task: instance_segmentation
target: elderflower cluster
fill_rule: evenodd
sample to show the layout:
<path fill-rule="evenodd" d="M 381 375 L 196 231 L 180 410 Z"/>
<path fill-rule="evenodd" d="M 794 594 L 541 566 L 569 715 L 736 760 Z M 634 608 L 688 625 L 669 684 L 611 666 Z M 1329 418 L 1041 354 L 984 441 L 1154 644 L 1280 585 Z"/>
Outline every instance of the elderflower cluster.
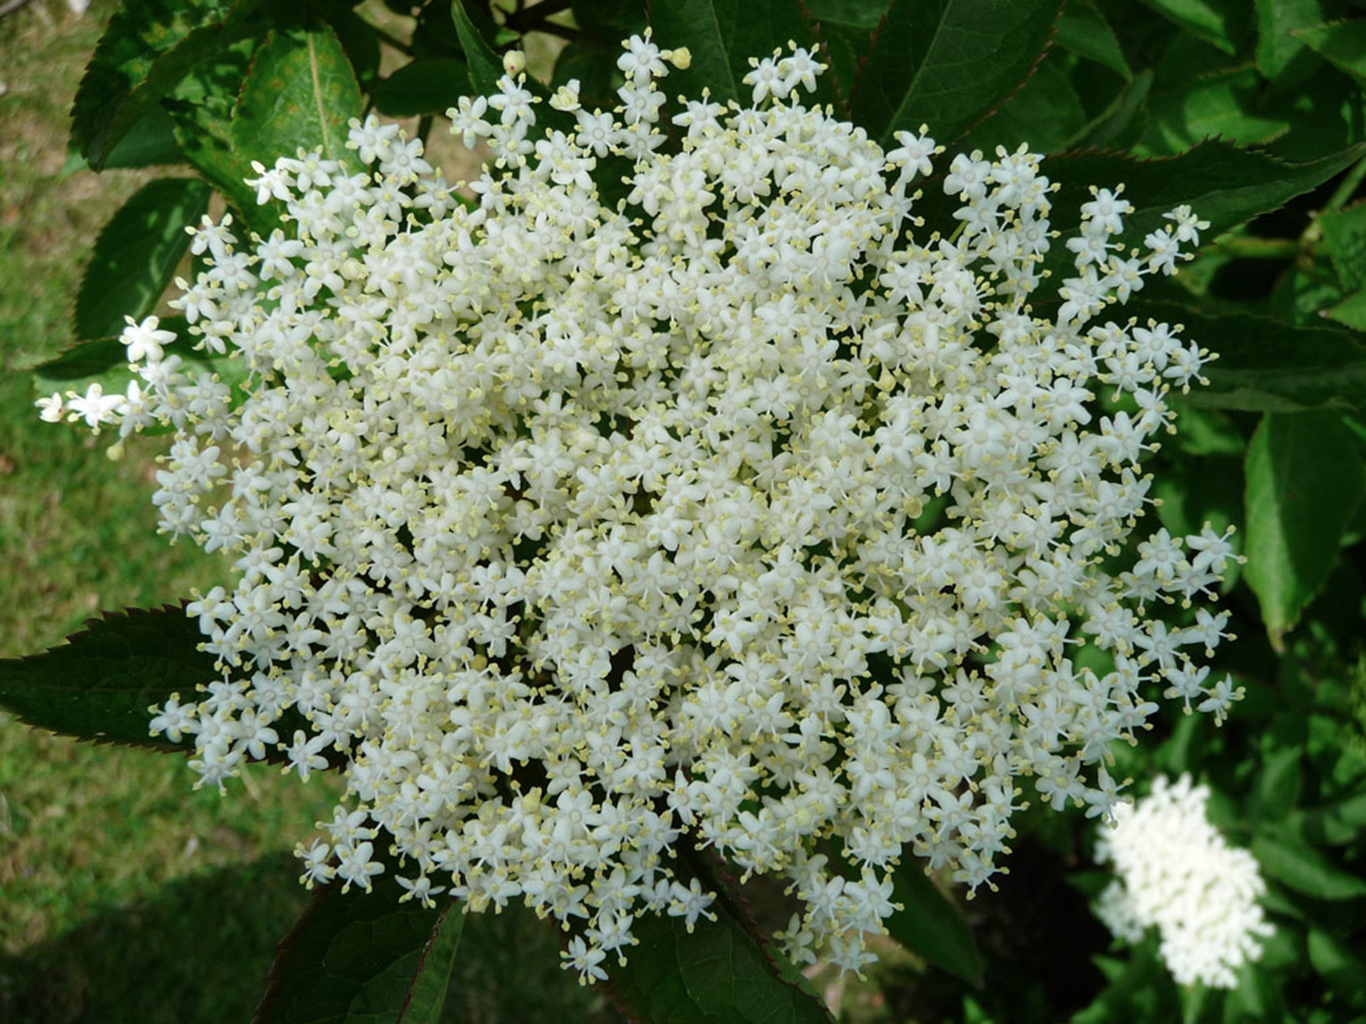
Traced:
<path fill-rule="evenodd" d="M 861 130 L 800 99 L 824 67 L 801 48 L 753 62 L 751 105 L 681 100 L 668 122 L 659 79 L 689 56 L 636 37 L 625 43 L 618 107 L 588 111 L 572 81 L 541 107 L 515 61 L 493 96 L 463 99 L 450 113 L 455 134 L 493 152 L 467 203 L 394 124 L 352 122 L 347 162 L 304 152 L 258 171 L 259 200 L 284 204 L 287 227 L 243 243 L 228 218 L 193 232 L 206 267 L 178 302 L 199 345 L 229 370 L 194 373 L 153 318 L 123 333 L 138 378 L 125 395 L 52 396 L 44 415 L 176 428 L 154 498 L 163 531 L 233 555 L 238 576 L 188 605 L 222 671 L 199 694 L 155 708 L 154 731 L 193 736 L 201 781 L 219 786 L 246 761 L 275 756 L 301 775 L 343 765 L 349 796 L 303 857 L 306 881 L 368 887 L 392 849 L 410 897 L 459 896 L 475 910 L 519 899 L 577 930 L 565 958 L 589 980 L 630 948 L 634 915 L 663 911 L 695 924 L 714 898 L 675 853 L 712 846 L 741 871 L 786 877 L 804 907 L 784 936 L 789 954 L 858 968 L 872 959 L 864 941 L 893 912 L 891 870 L 910 855 L 976 889 L 1001 869 L 1025 782 L 1056 809 L 1071 801 L 1107 815 L 1118 797 L 1105 765 L 1109 744 L 1143 729 L 1161 690 L 1219 716 L 1238 694 L 1194 662 L 1220 643 L 1228 616 L 1203 609 L 1233 554 L 1227 534 L 1135 534 L 1151 500 L 1141 462 L 1173 420 L 1165 396 L 1196 382 L 1209 354 L 1168 325 L 1101 315 L 1174 263 L 1205 224 L 1181 207 L 1135 251 L 1116 242 L 1130 207 L 1119 191 L 1091 190 L 1069 277 L 1047 316 L 1030 305 L 1050 246 L 1051 185 L 1031 152 L 957 155 L 931 187 L 959 201 L 950 237 L 925 228 L 915 209 L 941 150 L 927 134 L 900 132 L 888 153 Z"/>
<path fill-rule="evenodd" d="M 1266 890 L 1256 861 L 1247 850 L 1230 847 L 1205 817 L 1210 790 L 1184 774 L 1173 784 L 1164 777 L 1156 779 L 1150 796 L 1136 804 L 1124 803 L 1115 808 L 1114 827 L 1102 830 L 1096 849 L 1097 863 L 1112 863 L 1119 878 L 1100 895 L 1095 912 L 1117 938 L 1137 943 L 1149 927 L 1158 927 L 1161 956 L 1178 984 L 1203 983 L 1212 987 L 1235 988 L 1235 971 L 1244 963 L 1257 960 L 1262 952 L 1259 939 L 1274 932 L 1257 900 Z"/>

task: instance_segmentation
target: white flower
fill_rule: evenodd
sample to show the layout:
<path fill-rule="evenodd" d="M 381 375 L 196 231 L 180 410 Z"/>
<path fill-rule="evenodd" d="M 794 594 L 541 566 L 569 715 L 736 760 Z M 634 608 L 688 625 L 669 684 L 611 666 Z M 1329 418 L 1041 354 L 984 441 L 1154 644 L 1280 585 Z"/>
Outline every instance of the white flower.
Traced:
<path fill-rule="evenodd" d="M 1205 818 L 1210 789 L 1194 785 L 1187 774 L 1171 784 L 1165 777 L 1155 780 L 1151 795 L 1137 804 L 1126 803 L 1116 806 L 1114 827 L 1102 831 L 1096 849 L 1097 863 L 1112 863 L 1119 878 L 1099 898 L 1095 912 L 1117 937 L 1137 943 L 1148 928 L 1156 926 L 1161 940 L 1160 953 L 1178 984 L 1199 983 L 1229 989 L 1236 984 L 1235 971 L 1244 963 L 1261 957 L 1261 939 L 1273 933 L 1257 900 L 1265 889 L 1256 861 L 1248 851 L 1230 847 Z"/>
<path fill-rule="evenodd" d="M 637 911 L 709 918 L 714 894 L 674 874 L 672 852 L 685 831 L 747 873 L 783 875 L 805 904 L 786 936 L 792 953 L 860 969 L 871 957 L 863 941 L 892 912 L 890 870 L 909 855 L 974 887 L 992 884 L 1026 782 L 1047 802 L 1105 815 L 1119 797 L 1103 762 L 1110 742 L 1142 731 L 1160 693 L 1221 716 L 1237 692 L 1193 663 L 1225 639 L 1224 620 L 1185 606 L 1211 594 L 1234 554 L 1226 534 L 1182 538 L 1142 531 L 1151 483 L 1141 464 L 1171 420 L 1167 389 L 1195 383 L 1208 354 L 1166 325 L 1135 325 L 1116 308 L 1148 272 L 1167 272 L 1200 224 L 1184 211 L 1137 256 L 1113 238 L 1126 206 L 1116 190 L 1092 196 L 1056 316 L 1035 311 L 1054 193 L 1036 153 L 955 154 L 944 187 L 962 201 L 954 223 L 922 226 L 910 216 L 915 193 L 939 151 L 927 130 L 898 136 L 890 154 L 829 111 L 802 103 L 823 68 L 798 48 L 753 62 L 751 106 L 686 100 L 671 125 L 660 124 L 661 78 L 688 57 L 637 38 L 626 42 L 618 107 L 580 110 L 570 89 L 557 97 L 569 130 L 546 131 L 520 72 L 451 109 L 454 134 L 491 150 L 468 208 L 402 132 L 373 118 L 353 123 L 349 143 L 365 169 L 350 176 L 315 152 L 286 156 L 257 174 L 288 185 L 285 228 L 240 249 L 227 224 L 201 224 L 191 245 L 213 261 L 179 300 L 200 346 L 226 353 L 242 371 L 232 387 L 137 338 L 141 387 L 125 396 L 55 396 L 40 407 L 133 431 L 157 423 L 176 432 L 153 495 L 161 530 L 231 554 L 236 575 L 188 606 L 223 674 L 196 704 L 159 708 L 155 728 L 194 735 L 200 779 L 216 785 L 273 748 L 301 776 L 345 763 L 349 795 L 305 857 L 305 881 L 370 886 L 377 842 L 414 867 L 402 886 L 417 900 L 444 890 L 476 911 L 516 899 L 581 930 L 565 957 L 586 981 L 605 976 L 604 956 L 628 948 Z M 629 161 L 624 201 L 606 206 L 596 189 L 598 160 Z M 1073 661 L 1084 642 L 1114 661 L 1102 675 Z M 845 871 L 815 852 L 827 836 L 842 838 Z"/>

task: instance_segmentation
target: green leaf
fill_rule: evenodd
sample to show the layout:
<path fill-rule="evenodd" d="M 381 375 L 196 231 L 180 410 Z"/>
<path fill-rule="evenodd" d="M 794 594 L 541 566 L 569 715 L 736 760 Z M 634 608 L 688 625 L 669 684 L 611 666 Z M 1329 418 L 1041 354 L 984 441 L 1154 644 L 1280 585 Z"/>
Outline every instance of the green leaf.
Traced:
<path fill-rule="evenodd" d="M 380 47 L 374 28 L 347 5 L 346 0 L 335 0 L 323 9 L 322 15 L 332 27 L 351 64 L 358 82 L 362 88 L 368 91 L 378 78 L 380 67 Z"/>
<path fill-rule="evenodd" d="M 1292 35 L 1295 30 L 1311 27 L 1324 21 L 1319 0 L 1256 0 L 1257 27 L 1256 64 L 1264 77 L 1274 79 L 1284 71 L 1297 54 L 1303 51 L 1304 45 Z"/>
<path fill-rule="evenodd" d="M 916 858 L 905 856 L 893 875 L 893 902 L 902 905 L 885 923 L 892 937 L 911 952 L 977 986 L 982 984 L 984 965 L 971 933 L 958 911 L 924 872 Z"/>
<path fill-rule="evenodd" d="M 1257 820 L 1278 820 L 1286 818 L 1294 809 L 1302 784 L 1301 762 L 1304 752 L 1299 745 L 1278 748 L 1266 757 L 1257 781 L 1253 796 L 1253 807 L 1250 816 Z"/>
<path fill-rule="evenodd" d="M 196 224 L 207 210 L 210 190 L 203 182 L 188 178 L 163 178 L 148 183 L 130 198 L 111 219 L 99 236 L 82 282 L 75 309 L 75 334 L 81 338 L 100 338 L 119 334 L 125 326 L 125 315 L 140 320 L 154 310 L 191 238 L 185 228 Z"/>
<path fill-rule="evenodd" d="M 1120 74 L 1127 80 L 1132 78 L 1133 74 L 1125 58 L 1118 38 L 1100 10 L 1086 0 L 1077 0 L 1065 8 L 1057 24 L 1056 42 L 1058 46 L 1079 56 L 1106 66 Z"/>
<path fill-rule="evenodd" d="M 1193 388 L 1181 401 L 1193 406 L 1256 411 L 1292 412 L 1322 408 L 1356 408 L 1366 402 L 1366 346 L 1349 332 L 1333 327 L 1303 327 L 1262 315 L 1206 311 L 1180 303 L 1136 298 L 1121 308 L 1144 324 L 1149 319 L 1184 325 L 1183 334 L 1219 356 L 1202 370 L 1210 384 Z"/>
<path fill-rule="evenodd" d="M 1330 257 L 1345 291 L 1354 292 L 1366 288 L 1366 202 L 1361 202 L 1321 218 L 1320 222 Z"/>
<path fill-rule="evenodd" d="M 463 0 L 452 0 L 451 13 L 460 44 L 467 61 L 469 78 L 476 92 L 484 96 L 498 93 L 497 81 L 504 74 L 501 59 L 481 35 L 465 10 Z M 530 76 L 527 84 L 531 86 Z"/>
<path fill-rule="evenodd" d="M 1086 127 L 1087 119 L 1085 109 L 1064 68 L 1061 53 L 1050 52 L 1026 83 L 988 119 L 958 144 L 961 149 L 979 149 L 991 154 L 999 144 L 1012 152 L 1022 143 L 1027 143 L 1031 151 L 1046 153 L 1062 150 Z"/>
<path fill-rule="evenodd" d="M 699 919 L 690 933 L 681 918 L 646 912 L 632 926 L 639 943 L 630 952 L 625 966 L 609 960 L 603 964 L 609 975 L 607 986 L 628 1016 L 639 1024 L 835 1024 L 832 1015 L 808 989 L 805 979 L 781 951 L 761 939 L 747 915 L 707 867 L 698 866 L 705 887 L 718 894 L 710 909 L 718 920 Z M 697 857 L 687 852 L 674 866 L 677 873 L 686 860 L 696 865 Z"/>
<path fill-rule="evenodd" d="M 1298 29 L 1292 32 L 1293 36 L 1318 53 L 1335 66 L 1347 73 L 1359 83 L 1366 84 L 1366 21 L 1344 21 Z"/>
<path fill-rule="evenodd" d="M 1218 137 L 1241 146 L 1263 143 L 1290 131 L 1290 120 L 1284 116 L 1274 116 L 1264 112 L 1261 94 L 1264 81 L 1253 67 L 1234 67 L 1184 83 L 1178 88 L 1153 93 L 1150 102 L 1150 130 L 1144 138 L 1141 155 L 1167 155 L 1182 152 L 1207 138 Z"/>
<path fill-rule="evenodd" d="M 806 9 L 810 19 L 822 22 L 837 22 L 866 30 L 875 30 L 891 5 L 891 0 L 807 0 Z"/>
<path fill-rule="evenodd" d="M 671 71 L 667 80 L 667 93 L 698 97 L 705 86 L 710 88 L 713 100 L 724 103 L 733 98 L 747 104 L 752 96 L 751 88 L 741 81 L 750 72 L 749 58 L 765 58 L 791 40 L 808 47 L 816 45 L 797 0 L 674 0 L 650 5 L 650 18 L 654 36 L 663 47 L 689 47 L 692 59 L 689 69 Z"/>
<path fill-rule="evenodd" d="M 251 36 L 214 52 L 181 81 L 163 103 L 174 121 L 176 141 L 185 157 L 226 199 L 240 221 L 264 234 L 278 224 L 278 206 L 257 207 L 255 192 L 244 184 L 245 179 L 255 176 L 248 159 L 237 151 L 233 143 L 232 122 L 233 108 L 241 91 L 260 41 Z"/>
<path fill-rule="evenodd" d="M 1111 187 L 1121 183 L 1126 185 L 1125 198 L 1136 207 L 1125 220 L 1127 237 L 1136 243 L 1147 233 L 1170 223 L 1162 216 L 1179 204 L 1187 204 L 1211 225 L 1204 237 L 1212 238 L 1260 214 L 1279 208 L 1291 199 L 1318 186 L 1366 154 L 1366 144 L 1360 144 L 1312 162 L 1293 164 L 1214 140 L 1173 157 L 1144 160 L 1108 153 L 1063 154 L 1044 161 L 1046 176 L 1063 187 L 1053 202 L 1052 227 L 1068 239 L 1080 224 L 1080 205 L 1089 200 L 1089 186 Z M 1071 257 L 1062 244 L 1052 246 L 1044 265 L 1061 278 L 1075 276 Z"/>
<path fill-rule="evenodd" d="M 320 146 L 324 156 L 344 162 L 356 160 L 345 146 L 349 120 L 362 112 L 361 96 L 352 67 L 333 30 L 325 25 L 313 29 L 274 30 L 256 54 L 232 116 L 232 145 L 242 158 L 271 166 L 279 156 L 293 156 L 298 148 L 312 150 Z"/>
<path fill-rule="evenodd" d="M 1354 899 L 1366 895 L 1366 882 L 1332 865 L 1314 849 L 1284 834 L 1274 831 L 1254 837 L 1251 850 L 1265 872 L 1298 892 L 1321 900 L 1341 900 Z"/>
<path fill-rule="evenodd" d="M 1348 297 L 1339 303 L 1323 311 L 1325 316 L 1354 330 L 1366 332 L 1366 291 L 1362 291 Z"/>
<path fill-rule="evenodd" d="M 200 61 L 230 40 L 260 0 L 130 0 L 115 14 L 100 41 L 78 89 L 72 112 L 72 139 L 91 167 L 101 168 L 114 145 L 174 87 L 176 83 Z"/>
<path fill-rule="evenodd" d="M 185 749 L 149 735 L 149 707 L 178 693 L 189 700 L 197 688 L 215 678 L 214 657 L 197 650 L 204 637 L 180 605 L 156 609 L 109 613 L 90 621 L 64 644 L 26 658 L 0 660 L 0 705 L 31 725 L 72 736 L 170 750 Z"/>
<path fill-rule="evenodd" d="M 325 888 L 312 900 L 280 944 L 268 980 L 268 988 L 253 1018 L 253 1024 L 438 1024 L 464 921 L 464 906 L 452 904 L 430 910 L 413 901 L 399 903 L 403 891 L 389 872 L 377 879 L 370 894 L 356 889 L 344 895 L 336 885 Z"/>
<path fill-rule="evenodd" d="M 1349 1006 L 1360 1009 L 1365 1001 L 1361 980 L 1366 976 L 1366 961 L 1326 932 L 1310 927 L 1307 937 L 1307 949 L 1309 961 L 1316 973 L 1326 981 L 1332 990 L 1348 1001 Z"/>
<path fill-rule="evenodd" d="M 1027 80 L 1046 50 L 1061 5 L 1053 0 L 900 0 L 892 7 L 878 33 L 858 81 L 853 107 L 854 121 L 880 142 L 887 143 L 896 130 L 914 130 L 927 123 L 934 138 L 949 145 L 972 126 L 986 118 Z"/>
<path fill-rule="evenodd" d="M 164 108 L 157 104 L 133 124 L 106 156 L 103 169 L 124 169 L 183 163 L 185 159 L 175 139 L 174 124 Z M 69 151 L 63 175 L 79 169 L 90 169 L 86 160 L 74 146 Z"/>
<path fill-rule="evenodd" d="M 1221 50 L 1231 55 L 1237 52 L 1246 34 L 1248 15 L 1246 0 L 1144 0 L 1148 5 L 1174 23 Z"/>
<path fill-rule="evenodd" d="M 1246 578 L 1261 603 L 1262 617 L 1274 647 L 1280 649 L 1282 636 L 1293 627 L 1304 609 L 1325 584 L 1338 556 L 1342 535 L 1366 489 L 1366 480 L 1355 437 L 1336 414 L 1327 411 L 1292 414 L 1268 413 L 1255 432 L 1246 457 Z"/>
<path fill-rule="evenodd" d="M 433 58 L 411 62 L 377 83 L 372 92 L 372 99 L 377 111 L 392 117 L 405 117 L 433 113 L 443 113 L 457 102 L 460 97 L 469 95 L 471 90 L 469 74 L 463 62 L 453 58 Z"/>

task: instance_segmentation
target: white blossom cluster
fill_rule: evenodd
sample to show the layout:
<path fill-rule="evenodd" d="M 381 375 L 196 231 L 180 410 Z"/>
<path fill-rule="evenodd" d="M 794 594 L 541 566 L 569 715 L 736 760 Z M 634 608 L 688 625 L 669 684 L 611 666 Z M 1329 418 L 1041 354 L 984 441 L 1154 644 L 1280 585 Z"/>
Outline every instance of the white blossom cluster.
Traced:
<path fill-rule="evenodd" d="M 369 886 L 386 843 L 401 859 L 410 896 L 458 895 L 477 910 L 519 899 L 577 929 L 566 959 L 588 979 L 631 945 L 634 914 L 667 911 L 693 924 L 714 898 L 673 860 L 679 843 L 713 847 L 741 871 L 784 875 L 805 907 L 784 935 L 789 954 L 857 968 L 872 959 L 863 942 L 892 912 L 890 871 L 910 855 L 976 889 L 998 871 L 1026 779 L 1056 809 L 1071 801 L 1105 815 L 1118 798 L 1105 766 L 1109 743 L 1144 728 L 1158 691 L 1221 716 L 1238 693 L 1194 663 L 1222 639 L 1228 616 L 1190 606 L 1212 592 L 1233 553 L 1227 535 L 1134 534 L 1151 500 L 1141 462 L 1173 420 L 1165 396 L 1196 381 L 1209 354 L 1167 325 L 1100 316 L 1158 272 L 1167 274 L 1204 224 L 1182 207 L 1136 251 L 1116 242 L 1130 205 L 1117 190 L 1092 190 L 1073 249 L 1076 269 L 1046 317 L 1034 309 L 1053 189 L 1029 151 L 958 154 L 934 186 L 961 203 L 945 235 L 925 229 L 914 209 L 940 150 L 922 128 L 885 153 L 865 132 L 799 99 L 824 68 L 801 48 L 753 62 L 751 106 L 692 99 L 665 121 L 659 79 L 689 57 L 635 37 L 625 44 L 619 107 L 587 111 L 572 81 L 540 109 L 515 61 L 492 97 L 465 99 L 450 113 L 457 135 L 494 153 L 467 205 L 395 125 L 353 122 L 347 164 L 302 152 L 259 171 L 259 199 L 286 207 L 287 227 L 242 247 L 228 218 L 194 232 L 207 267 L 178 301 L 201 345 L 236 369 L 235 380 L 190 373 L 152 318 L 123 333 L 139 378 L 126 395 L 53 395 L 44 415 L 177 429 L 155 496 L 162 530 L 235 555 L 239 577 L 189 605 L 223 671 L 191 702 L 156 707 L 154 731 L 194 737 L 201 780 L 216 784 L 276 749 L 300 775 L 344 764 L 349 798 L 304 857 L 306 880 Z M 610 158 L 627 174 L 621 201 L 604 200 L 593 171 Z M 1072 660 L 1086 646 L 1099 669 Z"/>
<path fill-rule="evenodd" d="M 1094 911 L 1115 936 L 1129 942 L 1139 942 L 1148 928 L 1158 927 L 1161 955 L 1178 984 L 1202 983 L 1219 989 L 1236 987 L 1235 969 L 1261 956 L 1260 939 L 1274 932 L 1257 900 L 1266 890 L 1256 861 L 1248 850 L 1230 847 L 1205 816 L 1210 790 L 1184 774 L 1173 784 L 1163 776 L 1154 781 L 1151 795 L 1136 804 L 1122 803 L 1114 809 L 1114 827 L 1102 830 L 1096 849 L 1097 863 L 1112 863 L 1118 877 L 1099 897 Z"/>

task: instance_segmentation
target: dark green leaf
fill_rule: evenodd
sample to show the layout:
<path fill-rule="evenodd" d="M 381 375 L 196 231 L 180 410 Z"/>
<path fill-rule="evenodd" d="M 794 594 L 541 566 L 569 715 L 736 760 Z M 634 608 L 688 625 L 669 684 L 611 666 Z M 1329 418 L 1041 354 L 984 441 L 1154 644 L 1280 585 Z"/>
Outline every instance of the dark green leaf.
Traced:
<path fill-rule="evenodd" d="M 1074 146 L 1081 148 L 1101 147 L 1124 148 L 1130 145 L 1142 135 L 1147 121 L 1146 103 L 1154 80 L 1152 69 L 1143 69 L 1120 92 L 1111 104 L 1084 129 L 1076 139 Z"/>
<path fill-rule="evenodd" d="M 860 63 L 871 47 L 872 29 L 829 20 L 813 22 L 813 26 L 821 47 L 821 60 L 828 66 L 824 76 L 831 91 L 837 98 L 843 113 L 847 116 L 850 102 L 856 83 Z"/>
<path fill-rule="evenodd" d="M 1266 757 L 1257 780 L 1252 811 L 1255 820 L 1272 821 L 1283 819 L 1291 813 L 1298 798 L 1301 786 L 1301 762 L 1304 752 L 1299 745 L 1275 749 Z"/>
<path fill-rule="evenodd" d="M 616 45 L 621 40 L 643 31 L 646 25 L 646 0 L 573 0 L 572 11 L 575 23 L 584 31 L 604 42 Z"/>
<path fill-rule="evenodd" d="M 1247 8 L 1246 0 L 1146 0 L 1147 4 L 1176 24 L 1228 54 L 1235 54 L 1246 37 L 1250 12 Z"/>
<path fill-rule="evenodd" d="M 713 100 L 725 103 L 732 98 L 748 104 L 753 91 L 741 81 L 750 72 L 749 58 L 768 58 L 776 48 L 785 47 L 790 39 L 807 48 L 816 45 L 797 0 L 672 0 L 650 6 L 650 18 L 655 40 L 665 48 L 689 47 L 692 59 L 690 69 L 671 71 L 667 81 L 668 93 L 699 97 L 704 87 L 710 87 Z"/>
<path fill-rule="evenodd" d="M 186 159 L 225 197 L 240 221 L 264 234 L 279 223 L 277 205 L 258 207 L 254 190 L 247 187 L 244 181 L 255 176 L 248 158 L 235 149 L 232 128 L 233 108 L 241 91 L 259 43 L 256 38 L 248 38 L 215 52 L 184 78 L 164 102 L 174 122 L 176 139 Z"/>
<path fill-rule="evenodd" d="M 372 93 L 372 100 L 377 110 L 392 117 L 405 117 L 433 113 L 443 113 L 455 104 L 459 98 L 470 94 L 471 88 L 468 71 L 462 61 L 452 58 L 431 58 L 410 63 L 376 84 Z"/>
<path fill-rule="evenodd" d="M 1274 646 L 1279 647 L 1283 634 L 1293 627 L 1302 611 L 1323 587 L 1338 556 L 1342 535 L 1366 489 L 1366 481 L 1356 439 L 1337 415 L 1328 411 L 1292 414 L 1268 413 L 1254 434 L 1246 459 L 1246 578 L 1261 603 L 1263 621 Z"/>
<path fill-rule="evenodd" d="M 95 245 L 93 256 L 84 276 L 75 311 L 75 334 L 82 338 L 101 338 L 121 333 L 127 315 L 139 320 L 154 310 L 190 240 L 185 228 L 197 224 L 208 208 L 210 189 L 197 179 L 167 178 L 150 182 L 133 195 L 106 225 Z"/>
<path fill-rule="evenodd" d="M 415 901 L 397 902 L 404 892 L 390 873 L 380 876 L 369 894 L 358 890 L 343 894 L 335 884 L 324 889 L 311 901 L 280 945 L 268 979 L 268 988 L 253 1018 L 253 1024 L 437 1024 L 464 922 L 464 906 L 453 904 L 427 910 Z"/>
<path fill-rule="evenodd" d="M 922 869 L 916 858 L 905 856 L 895 872 L 893 902 L 902 905 L 885 923 L 892 937 L 911 952 L 975 985 L 981 985 L 983 978 L 983 963 L 970 931 L 959 913 Z"/>
<path fill-rule="evenodd" d="M 183 163 L 184 159 L 174 136 L 174 124 L 164 108 L 158 105 L 151 108 L 136 123 L 132 125 L 105 158 L 103 169 L 124 169 Z M 63 169 L 64 174 L 79 169 L 88 169 L 89 165 L 79 151 L 73 148 L 69 153 L 67 164 Z"/>
<path fill-rule="evenodd" d="M 690 933 L 682 918 L 647 913 L 638 918 L 632 928 L 638 941 L 624 966 L 609 960 L 603 964 L 609 974 L 608 987 L 631 1019 L 642 1024 L 833 1024 L 834 1018 L 808 988 L 800 972 L 776 947 L 763 942 L 746 914 L 709 866 L 690 853 L 676 861 L 675 871 L 686 871 L 685 862 L 698 868 L 705 887 L 718 893 L 710 909 L 716 921 L 700 918 Z"/>
<path fill-rule="evenodd" d="M 1357 82 L 1366 84 L 1366 21 L 1344 21 L 1295 30 L 1292 34 L 1337 67 L 1352 76 Z"/>
<path fill-rule="evenodd" d="M 1349 1006 L 1360 1009 L 1366 1000 L 1366 993 L 1363 989 L 1362 979 L 1366 977 L 1366 961 L 1326 932 L 1316 928 L 1310 928 L 1307 937 L 1308 958 L 1315 971 L 1326 981 L 1332 990 L 1348 1001 Z"/>
<path fill-rule="evenodd" d="M 1328 407 L 1353 408 L 1366 401 L 1366 346 L 1349 332 L 1330 327 L 1301 327 L 1261 315 L 1204 311 L 1184 304 L 1133 298 L 1123 309 L 1144 324 L 1149 319 L 1185 325 L 1184 334 L 1219 356 L 1203 370 L 1210 382 L 1208 386 L 1197 386 L 1181 400 L 1191 405 L 1216 408 L 1287 412 Z"/>
<path fill-rule="evenodd" d="M 1053 0 L 900 0 L 891 9 L 877 36 L 857 84 L 853 106 L 854 120 L 875 139 L 886 144 L 896 130 L 914 131 L 926 123 L 935 139 L 948 145 L 991 113 L 1025 82 L 1046 50 L 1061 5 Z"/>
<path fill-rule="evenodd" d="M 273 31 L 256 55 L 233 112 L 232 143 L 242 158 L 271 166 L 279 156 L 293 156 L 299 148 L 310 150 L 320 147 L 325 157 L 355 163 L 355 158 L 345 146 L 349 120 L 361 114 L 361 95 L 349 61 L 331 27 Z"/>
<path fill-rule="evenodd" d="M 1022 143 L 1027 143 L 1031 151 L 1045 153 L 1058 151 L 1067 147 L 1086 125 L 1087 117 L 1081 100 L 1070 81 L 1058 52 L 1054 51 L 1045 58 L 1025 85 L 991 117 L 967 135 L 960 145 L 964 149 L 979 149 L 991 154 L 999 144 L 1012 152 Z"/>
<path fill-rule="evenodd" d="M 1366 881 L 1330 864 L 1323 856 L 1311 847 L 1279 832 L 1272 832 L 1255 837 L 1252 844 L 1252 852 L 1265 872 L 1298 892 L 1318 899 L 1329 900 L 1353 899 L 1366 895 Z"/>
<path fill-rule="evenodd" d="M 497 82 L 504 74 L 501 59 L 479 32 L 466 11 L 463 0 L 452 0 L 451 13 L 460 44 L 467 61 L 469 78 L 476 92 L 481 95 L 492 95 L 498 92 Z"/>
<path fill-rule="evenodd" d="M 130 0 L 114 15 L 94 54 L 78 90 L 72 112 L 72 139 L 89 164 L 97 169 L 103 166 L 111 148 L 201 60 L 233 39 L 239 27 L 260 1 L 256 0 Z"/>
<path fill-rule="evenodd" d="M 1044 169 L 1049 178 L 1062 186 L 1053 204 L 1052 227 L 1069 238 L 1080 225 L 1080 205 L 1089 200 L 1089 186 L 1126 185 L 1125 197 L 1135 208 L 1126 219 L 1126 236 L 1137 242 L 1145 234 L 1169 223 L 1162 215 L 1184 202 L 1212 225 L 1204 237 L 1211 238 L 1265 212 L 1277 209 L 1293 198 L 1314 188 L 1366 154 L 1365 143 L 1308 163 L 1290 164 L 1262 154 L 1213 140 L 1172 158 L 1141 160 L 1110 153 L 1065 154 L 1045 160 Z M 1074 276 L 1070 255 L 1062 244 L 1054 244 L 1044 265 L 1060 277 Z"/>
<path fill-rule="evenodd" d="M 65 644 L 26 658 L 0 660 L 0 704 L 31 725 L 76 737 L 172 750 L 184 749 L 149 735 L 149 706 L 161 703 L 176 692 L 189 701 L 198 687 L 215 679 L 214 657 L 196 649 L 203 640 L 196 623 L 178 605 L 158 609 L 125 611 L 90 620 L 82 631 L 72 635 Z"/>
<path fill-rule="evenodd" d="M 1362 202 L 1321 218 L 1320 222 L 1331 259 L 1345 291 L 1354 292 L 1366 288 L 1366 202 Z"/>
<path fill-rule="evenodd" d="M 369 90 L 378 77 L 380 68 L 380 51 L 379 42 L 373 27 L 341 0 L 336 1 L 324 8 L 324 16 L 333 29 L 351 64 L 357 80 L 362 89 Z"/>
<path fill-rule="evenodd" d="M 823 22 L 832 21 L 867 30 L 876 29 L 883 16 L 891 5 L 890 0 L 807 0 L 806 9 L 809 16 L 814 20 Z"/>
<path fill-rule="evenodd" d="M 1085 0 L 1076 0 L 1066 7 L 1058 21 L 1056 39 L 1057 45 L 1084 58 L 1094 61 L 1112 69 L 1128 80 L 1133 77 L 1117 37 L 1101 11 Z"/>
<path fill-rule="evenodd" d="M 1256 63 L 1263 76 L 1269 79 L 1277 78 L 1287 67 L 1293 58 L 1305 48 L 1292 34 L 1295 30 L 1311 27 L 1321 22 L 1323 18 L 1319 0 L 1255 0 L 1257 23 Z"/>

